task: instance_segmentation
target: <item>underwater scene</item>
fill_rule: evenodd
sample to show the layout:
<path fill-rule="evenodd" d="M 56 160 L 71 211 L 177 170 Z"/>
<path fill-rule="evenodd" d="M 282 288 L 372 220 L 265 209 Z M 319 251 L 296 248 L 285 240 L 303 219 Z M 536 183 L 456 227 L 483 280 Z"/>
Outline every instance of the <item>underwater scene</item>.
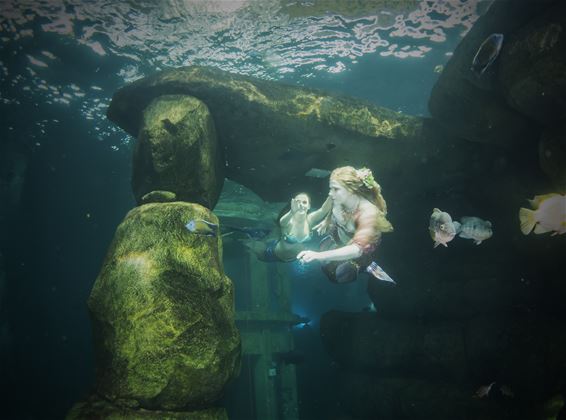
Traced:
<path fill-rule="evenodd" d="M 557 0 L 237 0 L 0 0 L 0 371 L 1 419 L 380 420 L 566 420 L 566 2 Z"/>

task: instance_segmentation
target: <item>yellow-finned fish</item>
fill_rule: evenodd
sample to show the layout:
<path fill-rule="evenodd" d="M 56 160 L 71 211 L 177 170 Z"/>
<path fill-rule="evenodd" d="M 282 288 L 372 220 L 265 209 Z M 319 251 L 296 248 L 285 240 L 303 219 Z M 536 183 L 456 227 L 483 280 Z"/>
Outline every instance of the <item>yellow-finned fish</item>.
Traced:
<path fill-rule="evenodd" d="M 200 234 L 200 235 L 217 237 L 218 225 L 201 219 L 195 219 L 189 221 L 185 226 L 191 233 Z"/>
<path fill-rule="evenodd" d="M 528 235 L 533 229 L 535 234 L 540 234 L 553 231 L 552 235 L 562 234 L 566 233 L 566 195 L 562 195 L 554 193 L 543 195 L 535 196 L 533 200 L 529 200 L 530 204 L 533 209 L 520 208 L 519 215 L 521 230 L 524 235 Z"/>

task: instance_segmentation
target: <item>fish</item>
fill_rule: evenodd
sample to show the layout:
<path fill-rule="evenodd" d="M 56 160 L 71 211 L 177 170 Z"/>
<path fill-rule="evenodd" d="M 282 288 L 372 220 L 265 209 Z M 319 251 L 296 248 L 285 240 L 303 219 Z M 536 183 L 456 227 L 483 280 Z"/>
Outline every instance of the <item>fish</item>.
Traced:
<path fill-rule="evenodd" d="M 490 67 L 497 58 L 501 50 L 504 38 L 504 35 L 500 33 L 493 33 L 484 40 L 478 49 L 472 61 L 471 71 L 479 77 Z"/>
<path fill-rule="evenodd" d="M 143 204 L 150 203 L 159 203 L 172 202 L 177 201 L 177 195 L 173 192 L 162 190 L 154 190 L 142 196 L 141 201 Z"/>
<path fill-rule="evenodd" d="M 495 382 L 493 382 L 487 385 L 483 385 L 478 388 L 475 393 L 474 396 L 478 398 L 483 398 L 488 397 L 492 389 L 495 384 Z"/>
<path fill-rule="evenodd" d="M 444 68 L 445 67 L 441 64 L 437 65 L 436 65 L 433 70 L 435 74 L 436 73 L 439 74 L 443 72 Z"/>
<path fill-rule="evenodd" d="M 229 231 L 223 235 L 231 234 L 235 232 L 239 232 L 245 234 L 250 239 L 260 240 L 264 238 L 270 233 L 272 229 L 263 228 L 241 227 L 234 226 L 222 225 L 223 230 Z"/>
<path fill-rule="evenodd" d="M 317 178 L 325 178 L 329 176 L 331 172 L 332 171 L 321 169 L 315 168 L 311 168 L 310 170 L 305 173 L 305 176 Z"/>
<path fill-rule="evenodd" d="M 295 326 L 299 327 L 303 327 L 303 328 L 309 325 L 311 321 L 308 317 L 300 316 L 296 315 L 294 320 L 292 320 L 289 324 L 290 327 L 295 327 Z"/>
<path fill-rule="evenodd" d="M 367 272 L 371 274 L 376 278 L 383 281 L 395 284 L 397 283 L 375 262 L 372 262 L 366 269 Z"/>
<path fill-rule="evenodd" d="M 376 312 L 376 308 L 374 303 L 372 301 L 369 305 L 363 308 L 362 307 L 362 312 Z"/>
<path fill-rule="evenodd" d="M 494 381 L 487 385 L 483 385 L 478 388 L 475 393 L 473 397 L 482 398 L 491 398 L 500 399 L 501 397 L 506 398 L 514 398 L 515 395 L 511 388 L 508 385 L 502 384 L 501 385 Z"/>
<path fill-rule="evenodd" d="M 187 230 L 188 230 L 192 233 L 200 235 L 216 237 L 218 229 L 218 225 L 208 221 L 201 219 L 193 219 L 188 222 L 185 226 Z"/>
<path fill-rule="evenodd" d="M 562 195 L 555 193 L 537 196 L 529 201 L 533 209 L 520 208 L 519 215 L 521 231 L 524 235 L 528 235 L 534 228 L 534 234 L 539 234 L 552 232 L 552 236 L 566 233 L 566 195 Z"/>
<path fill-rule="evenodd" d="M 493 234 L 492 225 L 490 221 L 486 221 L 477 217 L 461 217 L 460 222 L 459 237 L 465 239 L 472 239 L 476 245 L 480 244 L 485 240 L 489 239 Z"/>
<path fill-rule="evenodd" d="M 434 243 L 434 248 L 441 244 L 447 247 L 447 243 L 453 240 L 460 228 L 460 223 L 453 221 L 449 213 L 444 212 L 437 208 L 434 208 L 429 223 L 429 232 Z"/>

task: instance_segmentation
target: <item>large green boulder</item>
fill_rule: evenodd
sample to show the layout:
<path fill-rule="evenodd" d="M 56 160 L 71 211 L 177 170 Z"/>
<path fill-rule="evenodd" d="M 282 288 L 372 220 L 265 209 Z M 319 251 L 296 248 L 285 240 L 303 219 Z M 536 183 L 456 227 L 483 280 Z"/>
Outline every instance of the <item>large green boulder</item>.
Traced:
<path fill-rule="evenodd" d="M 119 406 L 157 410 L 183 410 L 193 407 L 207 407 L 219 399 L 226 383 L 238 373 L 240 360 L 240 338 L 234 323 L 234 308 L 233 285 L 223 271 L 221 236 L 208 236 L 187 230 L 184 225 L 190 220 L 201 219 L 218 224 L 218 219 L 207 209 L 197 204 L 175 202 L 148 204 L 132 209 L 119 226 L 88 300 L 93 327 L 96 362 L 96 393 Z"/>
<path fill-rule="evenodd" d="M 224 164 L 217 143 L 216 132 L 212 118 L 206 105 L 198 99 L 185 95 L 165 95 L 155 99 L 144 109 L 142 123 L 139 130 L 134 151 L 132 185 L 137 202 L 141 204 L 145 195 L 156 190 L 163 190 L 175 193 L 177 200 L 195 202 L 212 209 L 218 200 L 224 180 Z"/>

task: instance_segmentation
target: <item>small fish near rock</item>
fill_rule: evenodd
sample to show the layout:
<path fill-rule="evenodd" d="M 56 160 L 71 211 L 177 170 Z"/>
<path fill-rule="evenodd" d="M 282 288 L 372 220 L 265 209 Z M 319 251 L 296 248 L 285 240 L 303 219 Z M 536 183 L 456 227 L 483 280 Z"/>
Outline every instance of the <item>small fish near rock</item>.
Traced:
<path fill-rule="evenodd" d="M 177 201 L 177 195 L 173 192 L 160 190 L 156 190 L 148 193 L 142 196 L 141 201 L 142 204 L 155 203 L 161 203 L 172 202 Z"/>
<path fill-rule="evenodd" d="M 441 244 L 446 247 L 448 242 L 452 241 L 460 229 L 460 223 L 453 221 L 449 213 L 444 212 L 437 208 L 434 208 L 429 223 L 429 232 L 431 237 L 434 242 L 434 248 Z"/>
<path fill-rule="evenodd" d="M 207 236 L 216 237 L 218 230 L 218 225 L 211 222 L 206 221 L 202 219 L 195 219 L 188 222 L 185 226 L 187 230 L 192 233 L 200 235 Z"/>
<path fill-rule="evenodd" d="M 478 398 L 493 398 L 497 399 L 502 398 L 514 398 L 515 395 L 513 391 L 508 385 L 502 384 L 501 385 L 496 382 L 492 382 L 489 384 L 480 386 L 476 391 L 473 397 Z"/>
<path fill-rule="evenodd" d="M 222 230 L 226 232 L 222 236 L 228 235 L 237 232 L 241 233 L 247 236 L 248 239 L 260 240 L 266 237 L 273 229 L 262 228 L 258 227 L 257 228 L 249 227 L 241 227 L 226 225 L 222 224 Z"/>
<path fill-rule="evenodd" d="M 466 239 L 472 239 L 476 245 L 480 245 L 484 241 L 492 237 L 493 233 L 492 226 L 491 222 L 481 219 L 477 217 L 461 217 L 460 222 L 459 237 Z"/>
<path fill-rule="evenodd" d="M 532 209 L 520 208 L 519 213 L 520 224 L 521 230 L 524 235 L 528 235 L 534 229 L 534 234 L 540 234 L 552 232 L 552 236 L 566 233 L 566 195 L 562 195 L 557 193 L 552 193 L 544 195 L 536 196 L 530 201 Z"/>
<path fill-rule="evenodd" d="M 484 40 L 478 49 L 472 61 L 471 70 L 477 77 L 481 77 L 484 73 L 493 63 L 497 58 L 503 45 L 504 35 L 500 33 L 493 33 Z"/>

